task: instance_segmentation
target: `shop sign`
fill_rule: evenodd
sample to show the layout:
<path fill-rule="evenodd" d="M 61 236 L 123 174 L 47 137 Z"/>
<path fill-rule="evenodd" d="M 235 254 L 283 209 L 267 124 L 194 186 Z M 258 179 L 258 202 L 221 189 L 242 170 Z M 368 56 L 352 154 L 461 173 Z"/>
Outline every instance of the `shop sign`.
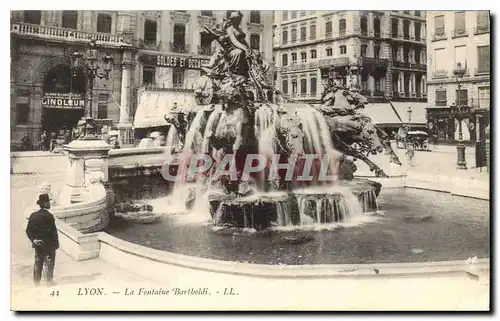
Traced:
<path fill-rule="evenodd" d="M 79 109 L 84 108 L 85 104 L 85 100 L 81 94 L 69 93 L 44 93 L 42 100 L 42 107 L 49 108 L 75 109 Z"/>
<path fill-rule="evenodd" d="M 139 59 L 144 65 L 148 65 L 160 67 L 172 67 L 188 69 L 201 69 L 201 65 L 209 62 L 209 59 L 205 58 L 197 57 L 190 57 L 170 55 L 141 55 Z"/>

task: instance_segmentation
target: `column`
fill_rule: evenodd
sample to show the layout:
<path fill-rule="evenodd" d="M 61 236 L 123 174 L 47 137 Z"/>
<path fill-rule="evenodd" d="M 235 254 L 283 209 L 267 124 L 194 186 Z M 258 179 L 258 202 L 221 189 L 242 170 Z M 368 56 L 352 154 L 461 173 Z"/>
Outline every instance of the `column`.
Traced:
<path fill-rule="evenodd" d="M 129 114 L 130 106 L 130 83 L 132 63 L 132 53 L 129 51 L 124 51 L 122 61 L 122 75 L 121 88 L 120 111 L 120 117 L 118 127 L 120 134 L 119 140 L 121 147 L 131 145 L 133 141 L 133 132 Z"/>
<path fill-rule="evenodd" d="M 368 12 L 367 24 L 367 28 L 368 34 L 370 37 L 373 36 L 374 32 L 374 19 L 373 14 L 371 11 L 369 14 Z"/>
<path fill-rule="evenodd" d="M 397 90 L 401 93 L 405 92 L 404 91 L 404 73 L 400 71 L 399 74 L 399 90 Z"/>
<path fill-rule="evenodd" d="M 83 24 L 82 22 L 83 31 L 93 32 L 93 18 L 92 11 L 90 10 L 82 10 L 84 11 L 80 11 L 83 15 L 82 20 Z"/>

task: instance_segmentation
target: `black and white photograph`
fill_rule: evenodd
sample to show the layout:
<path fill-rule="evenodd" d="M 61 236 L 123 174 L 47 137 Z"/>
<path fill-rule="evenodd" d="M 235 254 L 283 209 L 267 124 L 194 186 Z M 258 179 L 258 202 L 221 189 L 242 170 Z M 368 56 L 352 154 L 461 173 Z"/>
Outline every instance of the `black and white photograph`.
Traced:
<path fill-rule="evenodd" d="M 481 10 L 392 10 L 371 10 L 368 2 L 365 10 L 89 10 L 44 10 L 10 10 L 10 310 L 15 311 L 485 311 L 490 311 L 491 211 L 490 207 L 491 143 L 490 85 L 492 68 L 490 41 L 491 11 Z M 302 3 L 303 8 L 314 8 L 315 4 Z"/>

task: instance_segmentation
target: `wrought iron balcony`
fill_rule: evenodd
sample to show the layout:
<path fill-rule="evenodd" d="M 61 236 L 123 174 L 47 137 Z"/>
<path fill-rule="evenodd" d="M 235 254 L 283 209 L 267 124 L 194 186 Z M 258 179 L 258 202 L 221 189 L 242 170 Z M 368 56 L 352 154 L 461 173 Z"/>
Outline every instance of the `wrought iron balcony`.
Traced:
<path fill-rule="evenodd" d="M 89 40 L 94 39 L 99 43 L 103 45 L 120 46 L 132 46 L 125 42 L 125 37 L 107 33 L 101 33 L 84 31 L 58 27 L 46 26 L 24 23 L 13 23 L 11 26 L 11 33 L 24 36 L 49 40 L 61 40 L 75 42 L 87 43 Z"/>
<path fill-rule="evenodd" d="M 452 38 L 465 37 L 469 36 L 468 35 L 468 31 L 465 29 L 456 29 L 452 31 Z"/>
<path fill-rule="evenodd" d="M 488 33 L 490 32 L 490 26 L 488 25 L 481 25 L 483 26 L 478 26 L 474 27 L 474 35 L 476 35 Z"/>
<path fill-rule="evenodd" d="M 198 46 L 198 53 L 199 55 L 203 55 L 210 56 L 212 54 L 211 50 L 211 46 Z"/>
<path fill-rule="evenodd" d="M 171 42 L 170 43 L 170 51 L 176 53 L 188 53 L 189 51 L 189 45 L 185 44 L 178 44 Z"/>
<path fill-rule="evenodd" d="M 142 49 L 155 50 L 159 51 L 161 47 L 161 43 L 160 41 L 152 40 L 147 40 L 139 39 L 138 46 Z"/>

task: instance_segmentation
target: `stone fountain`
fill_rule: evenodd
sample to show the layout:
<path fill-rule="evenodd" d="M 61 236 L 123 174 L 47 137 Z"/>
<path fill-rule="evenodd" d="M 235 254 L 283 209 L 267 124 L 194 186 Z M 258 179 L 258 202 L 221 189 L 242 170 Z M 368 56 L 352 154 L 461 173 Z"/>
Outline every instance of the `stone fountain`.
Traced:
<path fill-rule="evenodd" d="M 164 118 L 172 125 L 168 134 L 163 171 L 165 179 L 175 180 L 171 200 L 189 210 L 201 208 L 211 214 L 214 225 L 243 228 L 265 229 L 274 226 L 300 225 L 312 223 L 329 223 L 349 220 L 353 216 L 378 210 L 376 198 L 382 185 L 374 181 L 354 179 L 355 159 L 363 160 L 377 176 L 388 177 L 367 155 L 386 151 L 391 161 L 400 165 L 398 158 L 392 149 L 386 133 L 371 123 L 371 119 L 359 112 L 368 101 L 357 92 L 329 80 L 325 86 L 321 105 L 317 106 L 291 102 L 272 86 L 266 74 L 268 68 L 258 53 L 249 49 L 243 37 L 230 37 L 231 33 L 239 34 L 240 14 L 236 13 L 215 29 L 204 28 L 219 45 L 209 64 L 202 68 L 205 74 L 195 83 L 195 94 L 198 105 L 188 111 L 175 111 Z"/>

